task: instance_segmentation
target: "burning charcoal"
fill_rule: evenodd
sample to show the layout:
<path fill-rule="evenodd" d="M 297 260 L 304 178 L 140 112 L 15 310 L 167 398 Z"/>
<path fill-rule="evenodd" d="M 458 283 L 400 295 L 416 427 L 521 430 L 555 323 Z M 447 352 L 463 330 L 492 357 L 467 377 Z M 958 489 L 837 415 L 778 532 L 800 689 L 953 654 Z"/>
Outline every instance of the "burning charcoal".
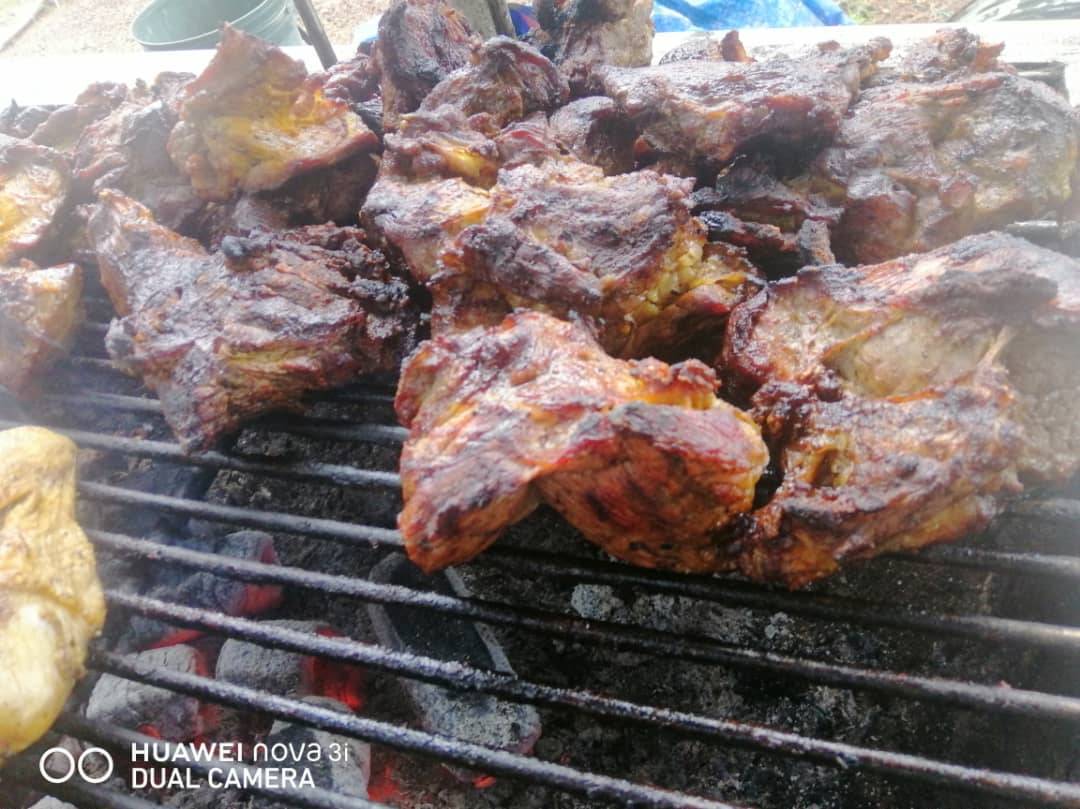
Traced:
<path fill-rule="evenodd" d="M 155 569 L 154 584 L 148 591 L 149 596 L 168 602 L 197 607 L 234 616 L 253 616 L 262 614 L 278 606 L 282 597 L 281 587 L 274 585 L 261 585 L 181 567 L 163 567 Z M 198 550 L 211 550 L 220 555 L 270 564 L 278 564 L 272 536 L 263 532 L 246 530 L 229 534 L 214 548 L 197 547 Z M 143 616 L 134 616 L 131 622 L 130 642 L 134 648 L 161 647 L 188 642 L 203 635 L 201 631 L 187 628 L 173 628 L 161 621 Z M 198 541 L 190 541 L 181 544 L 205 544 Z"/>
<path fill-rule="evenodd" d="M 361 709 L 365 701 L 364 690 L 364 671 L 356 667 L 330 660 L 264 647 L 254 643 L 229 638 L 223 645 L 218 656 L 215 674 L 217 679 L 281 695 L 327 697 L 355 712 Z M 327 637 L 338 635 L 333 629 L 313 622 L 292 620 L 264 621 L 263 625 Z"/>
<path fill-rule="evenodd" d="M 208 732 L 216 723 L 215 713 L 210 706 L 204 706 L 195 698 L 110 674 L 104 674 L 95 685 L 87 704 L 86 715 L 91 721 L 110 723 L 137 730 L 153 737 L 175 742 L 190 741 Z M 129 657 L 137 662 L 175 671 L 206 676 L 210 672 L 205 656 L 198 650 L 188 645 L 176 645 L 165 648 L 146 651 Z"/>
<path fill-rule="evenodd" d="M 302 774 L 306 769 L 317 787 L 332 791 L 336 794 L 367 798 L 371 764 L 371 749 L 367 743 L 306 726 L 292 724 L 278 720 L 264 742 L 272 753 L 269 765 L 276 767 L 292 767 Z M 303 701 L 318 707 L 341 711 L 344 707 L 334 699 L 308 696 Z M 290 754 L 282 761 L 275 753 L 283 749 Z M 312 761 L 312 751 L 317 751 L 318 761 Z M 278 804 L 273 804 L 273 809 L 278 809 Z M 300 750 L 305 754 L 297 755 Z"/>
<path fill-rule="evenodd" d="M 400 683 L 413 702 L 425 729 L 431 732 L 494 748 L 529 754 L 541 732 L 540 716 L 532 706 L 506 702 L 486 694 L 454 691 L 430 684 L 403 678 Z M 513 668 L 498 642 L 485 626 L 425 610 L 392 605 L 368 604 L 368 611 L 380 643 L 390 648 L 468 664 L 478 668 L 513 674 Z M 424 589 L 465 597 L 469 595 L 464 583 L 451 568 L 433 576 L 425 576 L 402 555 L 394 554 L 381 561 L 369 574 L 373 581 Z M 475 775 L 453 771 L 455 775 L 474 781 Z"/>

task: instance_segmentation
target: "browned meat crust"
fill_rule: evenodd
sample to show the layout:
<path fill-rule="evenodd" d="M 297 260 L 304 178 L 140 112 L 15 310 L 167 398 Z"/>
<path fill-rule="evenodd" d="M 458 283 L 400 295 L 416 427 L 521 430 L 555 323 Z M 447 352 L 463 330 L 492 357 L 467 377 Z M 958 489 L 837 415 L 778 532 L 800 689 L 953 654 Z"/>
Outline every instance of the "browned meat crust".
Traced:
<path fill-rule="evenodd" d="M 1066 480 L 1080 468 L 1080 435 L 1074 407 L 1080 383 L 1080 262 L 1001 233 L 973 236 L 933 252 L 854 269 L 835 266 L 805 269 L 737 307 L 730 317 L 723 358 L 729 383 L 742 398 L 753 394 L 754 414 L 763 426 L 784 479 L 778 494 L 754 518 L 743 562 L 749 575 L 780 578 L 795 586 L 833 571 L 837 561 L 957 538 L 984 525 L 998 510 L 1003 496 L 1020 490 L 1018 481 Z"/>
<path fill-rule="evenodd" d="M 182 90 L 179 108 L 180 122 L 172 132 L 167 149 L 178 167 L 189 176 L 196 192 L 206 200 L 228 200 L 238 191 L 254 192 L 276 188 L 292 177 L 315 168 L 331 165 L 357 152 L 377 148 L 378 140 L 346 102 L 327 98 L 323 91 L 324 73 L 308 76 L 303 64 L 288 57 L 283 51 L 257 38 L 226 26 L 216 55 L 203 73 Z"/>
<path fill-rule="evenodd" d="M 33 379 L 69 348 L 77 326 L 81 318 L 82 272 L 76 264 L 68 264 L 41 269 L 26 260 L 15 266 L 0 266 L 0 385 L 17 394 L 27 393 Z"/>
<path fill-rule="evenodd" d="M 844 212 L 834 231 L 833 245 L 839 258 L 850 263 L 871 263 L 937 247 L 972 233 L 1000 228 L 1012 221 L 1044 217 L 1055 218 L 1073 193 L 1072 178 L 1080 151 L 1080 119 L 1066 101 L 1046 86 L 1006 73 L 977 73 L 949 81 L 928 84 L 894 83 L 864 91 L 839 129 L 834 143 L 815 162 L 808 183 Z"/>
<path fill-rule="evenodd" d="M 1012 68 L 998 59 L 1004 48 L 1004 43 L 985 43 L 978 35 L 963 29 L 942 29 L 930 36 L 910 44 L 897 53 L 884 68 L 867 82 L 872 86 L 895 82 L 917 82 L 924 83 L 954 81 L 973 74 L 988 72 L 1012 72 Z"/>
<path fill-rule="evenodd" d="M 536 4 L 537 17 L 542 27 L 545 44 L 543 49 L 567 78 L 576 95 L 587 94 L 593 87 L 592 73 L 600 66 L 639 67 L 649 65 L 652 60 L 652 0 L 539 0 Z"/>
<path fill-rule="evenodd" d="M 567 85 L 552 63 L 531 46 L 500 35 L 489 40 L 471 58 L 469 64 L 455 71 L 433 88 L 420 105 L 422 111 L 433 111 L 444 105 L 452 106 L 466 117 L 482 114 L 490 118 L 492 126 L 499 128 L 523 119 L 536 112 L 551 112 L 564 103 L 568 96 Z"/>
<path fill-rule="evenodd" d="M 1016 457 L 1022 442 L 1020 431 L 1008 416 L 1011 406 L 1009 391 L 991 375 L 965 384 L 884 399 L 850 396 L 828 403 L 790 386 L 769 387 L 758 393 L 756 411 L 784 480 L 767 505 L 753 513 L 740 556 L 739 567 L 747 576 L 797 587 L 835 572 L 842 562 L 954 540 L 986 526 L 1001 509 L 1004 495 L 1018 492 Z"/>
<path fill-rule="evenodd" d="M 760 62 L 679 61 L 650 67 L 634 68 L 605 67 L 596 71 L 603 90 L 636 122 L 649 145 L 666 159 L 684 165 L 683 173 L 694 175 L 700 170 L 717 171 L 742 151 L 750 149 L 806 150 L 812 152 L 835 134 L 862 81 L 874 72 L 877 63 L 889 53 L 889 43 L 876 39 L 870 45 L 844 50 L 832 42 L 819 46 L 809 55 L 799 58 L 778 57 Z"/>
<path fill-rule="evenodd" d="M 124 101 L 82 130 L 73 154 L 75 180 L 94 194 L 104 188 L 116 189 L 147 206 L 160 224 L 172 229 L 185 229 L 204 205 L 187 178 L 172 162 L 167 147 L 170 134 L 178 120 L 176 112 L 167 100 L 159 97 L 146 86 L 139 84 L 129 91 Z M 170 85 L 168 92 L 173 96 L 178 90 Z"/>
<path fill-rule="evenodd" d="M 550 119 L 550 135 L 557 145 L 571 156 L 600 168 L 608 175 L 627 173 L 634 169 L 636 160 L 634 149 L 637 133 L 629 118 L 622 114 L 611 99 L 601 96 L 592 96 L 574 101 L 556 110 Z"/>
<path fill-rule="evenodd" d="M 398 0 L 383 15 L 379 23 L 379 32 L 373 55 L 381 77 L 381 91 L 383 110 L 383 124 L 386 131 L 395 131 L 402 115 L 415 111 L 426 96 L 436 85 L 456 70 L 467 65 L 474 50 L 482 44 L 464 16 L 443 0 Z"/>
<path fill-rule="evenodd" d="M 400 462 L 405 504 L 398 521 L 411 559 L 428 572 L 472 558 L 542 501 L 550 503 L 590 539 L 611 553 L 640 565 L 702 571 L 731 567 L 727 549 L 714 533 L 749 507 L 767 456 L 756 427 L 748 417 L 715 397 L 713 373 L 695 360 L 670 367 L 656 360 L 626 362 L 610 358 L 581 328 L 538 313 L 518 313 L 494 327 L 444 335 L 423 344 L 404 367 L 396 404 L 400 421 L 411 430 Z"/>
<path fill-rule="evenodd" d="M 88 227 L 101 265 L 102 280 L 120 317 L 112 325 L 105 343 L 113 360 L 140 377 L 159 395 L 168 422 L 186 450 L 205 449 L 252 417 L 276 409 L 297 407 L 304 392 L 342 385 L 362 373 L 393 370 L 413 344 L 418 322 L 404 283 L 390 275 L 381 256 L 362 245 L 363 233 L 357 229 L 317 226 L 279 233 L 224 238 L 220 252 L 208 254 L 200 244 L 156 224 L 144 206 L 106 189 Z"/>
<path fill-rule="evenodd" d="M 60 106 L 54 109 L 39 107 L 20 108 L 14 103 L 0 115 L 0 133 L 14 137 L 28 139 L 35 143 L 67 153 L 74 148 L 85 127 L 105 116 L 124 100 L 128 90 L 122 83 L 92 83 L 77 97 L 74 103 Z"/>
<path fill-rule="evenodd" d="M 71 174 L 68 160 L 55 150 L 26 141 L 0 135 L 0 264 L 10 263 L 16 258 L 27 256 L 55 231 L 57 220 L 67 204 L 71 188 Z"/>
<path fill-rule="evenodd" d="M 681 61 L 701 61 L 750 62 L 755 61 L 748 53 L 742 43 L 737 30 L 731 30 L 718 40 L 709 33 L 695 35 L 682 44 L 670 50 L 659 60 L 658 64 L 664 64 Z"/>

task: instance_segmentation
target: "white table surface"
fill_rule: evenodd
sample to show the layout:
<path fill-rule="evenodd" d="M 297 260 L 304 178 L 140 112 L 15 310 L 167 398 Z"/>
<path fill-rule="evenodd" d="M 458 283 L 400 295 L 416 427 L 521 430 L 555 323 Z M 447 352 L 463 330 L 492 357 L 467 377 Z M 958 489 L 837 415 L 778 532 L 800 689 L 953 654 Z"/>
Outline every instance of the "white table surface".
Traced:
<path fill-rule="evenodd" d="M 14 100 L 21 104 L 57 104 L 70 102 L 88 84 L 94 81 L 117 81 L 130 83 L 139 78 L 150 80 L 162 71 L 200 72 L 214 54 L 212 50 L 73 55 L 42 57 L 0 58 L 0 106 Z M 1080 101 L 1080 20 L 1055 20 L 978 24 L 965 26 L 992 42 L 1005 42 L 1004 59 L 1018 62 L 1061 61 L 1067 64 L 1066 79 L 1072 99 Z M 897 45 L 926 36 L 947 25 L 943 24 L 917 24 L 769 29 L 743 29 L 740 33 L 744 44 L 751 49 L 764 46 L 805 46 L 828 40 L 849 44 L 863 42 L 874 36 L 887 36 Z M 654 38 L 654 55 L 656 59 L 693 34 L 679 33 L 660 33 Z M 286 48 L 291 55 L 304 61 L 311 71 L 321 69 L 314 51 L 311 47 Z M 340 57 L 350 53 L 349 46 L 335 46 Z"/>

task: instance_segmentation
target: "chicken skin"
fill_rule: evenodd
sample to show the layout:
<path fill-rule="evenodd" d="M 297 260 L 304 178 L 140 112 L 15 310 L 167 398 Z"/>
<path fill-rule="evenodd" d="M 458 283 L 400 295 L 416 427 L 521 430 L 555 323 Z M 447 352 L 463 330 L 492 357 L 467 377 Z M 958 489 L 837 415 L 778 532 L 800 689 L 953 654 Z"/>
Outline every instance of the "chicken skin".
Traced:
<path fill-rule="evenodd" d="M 22 427 L 0 432 L 0 674 L 0 761 L 28 747 L 45 733 L 61 711 L 76 681 L 82 676 L 89 642 L 103 629 L 106 602 L 97 575 L 93 548 L 75 520 L 76 481 L 75 476 L 76 447 L 70 440 L 42 428 Z"/>

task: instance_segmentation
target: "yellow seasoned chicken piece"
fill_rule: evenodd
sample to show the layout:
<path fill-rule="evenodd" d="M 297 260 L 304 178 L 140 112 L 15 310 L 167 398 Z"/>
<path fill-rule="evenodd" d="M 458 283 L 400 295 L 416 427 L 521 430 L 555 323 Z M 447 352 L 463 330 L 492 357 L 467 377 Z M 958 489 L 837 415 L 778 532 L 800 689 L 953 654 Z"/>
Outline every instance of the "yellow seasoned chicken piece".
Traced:
<path fill-rule="evenodd" d="M 83 674 L 88 643 L 103 627 L 105 607 L 92 547 L 75 520 L 75 446 L 70 440 L 42 428 L 23 427 L 0 432 L 0 761 L 26 748 L 46 732 L 61 710 L 77 679 Z"/>

